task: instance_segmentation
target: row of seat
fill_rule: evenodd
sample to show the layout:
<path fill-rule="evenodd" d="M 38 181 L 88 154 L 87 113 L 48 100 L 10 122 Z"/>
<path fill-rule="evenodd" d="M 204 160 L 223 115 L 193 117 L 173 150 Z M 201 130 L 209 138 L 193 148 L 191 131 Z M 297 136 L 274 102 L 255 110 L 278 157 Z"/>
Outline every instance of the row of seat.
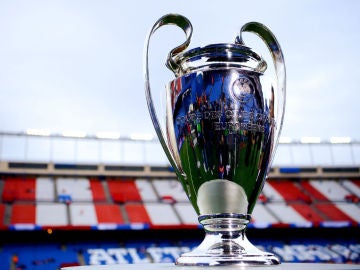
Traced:
<path fill-rule="evenodd" d="M 36 244 L 32 243 L 30 244 L 8 244 L 4 245 L 0 252 L 0 264 L 2 269 L 22 269 L 26 270 L 33 269 L 39 270 L 60 269 L 61 267 L 74 266 L 79 266 L 80 264 L 78 253 L 75 251 L 67 248 L 63 248 L 60 244 Z"/>
<path fill-rule="evenodd" d="M 26 178 L 12 177 L 3 179 L 2 190 L 2 202 L 0 202 L 0 227 L 5 228 L 31 228 L 51 226 L 94 226 L 98 228 L 133 228 L 137 226 L 143 228 L 161 226 L 198 226 L 197 217 L 185 194 L 180 183 L 174 180 L 147 179 L 126 179 L 110 178 L 101 180 L 96 178 L 92 179 L 82 178 Z M 288 180 L 271 180 L 266 184 L 253 213 L 251 226 L 263 227 L 287 224 L 298 226 L 338 226 L 357 225 L 360 221 L 360 208 L 357 203 L 359 197 L 360 185 L 358 180 L 315 180 L 295 182 Z M 352 200 L 347 200 L 351 196 Z"/>
<path fill-rule="evenodd" d="M 180 183 L 175 180 L 162 180 L 128 179 L 110 178 L 105 180 L 101 180 L 97 178 L 56 178 L 58 179 L 39 177 L 40 178 L 23 177 L 8 177 L 1 181 L 4 181 L 1 199 L 3 202 L 26 201 L 52 202 L 57 201 L 67 202 L 76 201 L 95 201 L 111 201 L 121 203 L 129 201 L 157 201 L 162 200 L 187 201 L 187 197 Z"/>
<path fill-rule="evenodd" d="M 104 265 L 125 264 L 130 263 L 135 264 L 139 264 L 139 268 L 144 268 L 144 264 L 149 263 L 174 263 L 177 258 L 183 253 L 191 250 L 200 243 L 198 240 L 190 241 L 174 242 L 154 240 L 151 244 L 149 241 L 131 242 L 119 242 L 115 241 L 111 242 L 104 241 L 100 242 L 89 242 L 76 243 L 72 242 L 68 243 L 26 244 L 5 244 L 0 251 L 0 264 L 3 269 L 33 269 L 40 270 L 57 269 L 68 266 L 93 265 Z M 268 241 L 252 241 L 260 249 L 276 254 L 282 262 L 303 262 L 350 263 L 360 263 L 360 245 L 356 242 L 344 240 L 340 240 L 335 244 L 330 240 L 326 240 L 302 239 L 300 243 L 296 237 L 291 241 L 286 243 L 278 240 Z M 118 266 L 119 270 L 124 266 Z"/>
<path fill-rule="evenodd" d="M 314 179 L 312 180 L 303 180 L 299 181 L 283 180 L 270 180 L 264 187 L 263 192 L 269 200 L 276 201 L 301 201 L 309 203 L 313 201 L 329 201 L 336 202 L 349 201 L 358 202 L 360 197 L 360 180 L 351 180 L 347 179 L 342 180 L 326 179 L 318 180 Z"/>
<path fill-rule="evenodd" d="M 189 203 L 164 204 L 162 203 L 134 203 L 119 204 L 103 203 L 74 203 L 70 204 L 58 203 L 38 203 L 34 204 L 26 203 L 0 204 L 0 227 L 5 228 L 23 229 L 57 227 L 82 227 L 86 226 L 101 229 L 115 229 L 120 228 L 145 229 L 150 227 L 187 226 L 198 227 L 197 216 L 194 210 Z"/>
<path fill-rule="evenodd" d="M 189 227 L 195 228 L 199 226 L 196 214 L 190 203 L 176 203 L 172 204 L 156 203 L 129 203 L 124 204 L 106 203 L 74 203 L 70 204 L 56 203 L 38 203 L 34 204 L 26 203 L 0 204 L 0 228 L 29 229 L 56 227 L 85 227 L 99 229 L 146 229 L 150 228 Z M 250 226 L 259 227 L 264 227 L 284 225 L 301 227 L 320 226 L 358 226 L 360 222 L 360 209 L 357 205 L 345 202 L 337 203 L 316 203 L 311 205 L 299 202 L 290 203 L 276 202 L 265 204 L 258 204 L 254 210 Z"/>
<path fill-rule="evenodd" d="M 47 178 L 41 177 L 37 178 L 25 177 L 5 177 L 0 183 L 3 182 L 2 186 L 1 201 L 6 202 L 26 201 L 49 202 L 108 202 L 123 203 L 131 201 L 134 202 L 155 202 L 159 201 L 174 202 L 187 202 L 188 200 L 181 184 L 177 180 L 155 179 L 131 179 L 109 178 L 101 180 L 97 178 Z M 339 202 L 346 201 L 359 202 L 360 194 L 360 180 L 303 180 L 299 181 L 283 180 L 269 180 L 264 187 L 263 192 L 260 197 L 263 202 L 274 201 L 299 201 L 309 203 L 316 201 L 325 201 Z"/>

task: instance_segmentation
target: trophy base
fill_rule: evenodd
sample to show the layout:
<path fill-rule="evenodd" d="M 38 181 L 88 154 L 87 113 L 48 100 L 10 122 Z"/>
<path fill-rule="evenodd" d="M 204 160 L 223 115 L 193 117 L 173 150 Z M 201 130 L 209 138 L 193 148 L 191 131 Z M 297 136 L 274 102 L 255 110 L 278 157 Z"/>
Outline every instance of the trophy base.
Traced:
<path fill-rule="evenodd" d="M 238 236 L 242 239 L 229 239 L 225 240 L 219 235 L 207 235 L 199 247 L 190 252 L 182 254 L 176 261 L 176 265 L 187 266 L 210 266 L 233 265 L 275 265 L 280 264 L 280 259 L 273 254 L 259 250 L 249 242 L 245 236 Z"/>
<path fill-rule="evenodd" d="M 181 255 L 176 261 L 176 265 L 185 266 L 210 266 L 233 265 L 245 265 L 251 266 L 272 265 L 277 265 L 281 263 L 278 257 L 271 253 L 261 251 L 248 241 L 245 234 L 246 222 L 244 219 L 230 218 L 218 218 L 213 216 L 209 220 L 207 216 L 203 221 L 201 216 L 200 221 L 204 226 L 206 233 L 205 239 L 203 241 L 199 246 L 192 251 Z M 226 226 L 218 226 L 221 224 Z"/>

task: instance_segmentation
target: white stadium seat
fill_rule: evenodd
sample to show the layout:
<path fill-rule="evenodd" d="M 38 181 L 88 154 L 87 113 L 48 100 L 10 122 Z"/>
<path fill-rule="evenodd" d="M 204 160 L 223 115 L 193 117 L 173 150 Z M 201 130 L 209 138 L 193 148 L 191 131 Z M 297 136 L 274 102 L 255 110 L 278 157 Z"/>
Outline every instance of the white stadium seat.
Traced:
<path fill-rule="evenodd" d="M 77 201 L 82 202 L 82 201 L 89 202 L 93 200 L 92 192 L 90 187 L 90 183 L 88 179 L 84 178 L 58 178 L 56 181 L 56 187 L 58 198 L 61 201 L 68 199 L 75 202 Z"/>
<path fill-rule="evenodd" d="M 280 194 L 280 193 L 275 190 L 269 183 L 265 183 L 265 184 L 262 191 L 263 193 L 269 201 L 284 201 L 284 199 Z"/>
<path fill-rule="evenodd" d="M 150 202 L 154 202 L 158 201 L 158 198 L 154 190 L 150 181 L 145 179 L 136 179 L 135 182 L 137 188 L 143 201 Z"/>
<path fill-rule="evenodd" d="M 180 225 L 181 223 L 173 209 L 172 205 L 168 204 L 158 203 L 146 203 L 144 206 L 150 218 L 152 224 L 155 225 Z"/>
<path fill-rule="evenodd" d="M 73 203 L 69 205 L 70 215 L 70 221 L 71 225 L 76 226 L 93 226 L 98 224 L 96 212 L 93 203 Z"/>
<path fill-rule="evenodd" d="M 153 180 L 152 182 L 158 195 L 160 196 L 160 199 L 171 200 L 175 202 L 188 202 L 188 199 L 186 193 L 185 193 L 181 184 L 178 180 L 167 180 L 163 179 L 165 180 Z"/>
<path fill-rule="evenodd" d="M 66 205 L 61 203 L 38 203 L 36 206 L 36 223 L 37 225 L 46 226 L 64 226 L 68 225 L 68 217 L 67 212 Z"/>
<path fill-rule="evenodd" d="M 343 186 L 352 193 L 356 195 L 359 199 L 360 197 L 360 187 L 353 182 L 354 181 L 347 180 L 343 180 L 342 183 Z"/>
<path fill-rule="evenodd" d="M 269 211 L 265 205 L 257 203 L 255 207 L 252 214 L 252 221 L 256 227 L 259 226 L 266 226 L 272 224 L 278 223 L 279 222 Z"/>
<path fill-rule="evenodd" d="M 198 218 L 198 216 L 195 211 L 193 207 L 190 203 L 177 203 L 173 205 L 178 214 L 183 224 L 188 225 L 199 225 Z"/>
<path fill-rule="evenodd" d="M 335 206 L 337 207 L 347 215 L 354 220 L 355 220 L 360 223 L 360 207 L 353 203 L 342 202 L 338 202 L 333 204 L 337 205 Z"/>
<path fill-rule="evenodd" d="M 55 200 L 55 190 L 54 179 L 50 177 L 38 177 L 36 180 L 35 184 L 36 186 L 35 190 L 36 192 L 36 201 L 54 202 Z"/>
<path fill-rule="evenodd" d="M 332 180 L 312 180 L 311 179 L 310 184 L 319 191 L 326 197 L 330 200 L 333 201 L 344 201 L 346 197 L 346 196 L 350 194 L 350 192 L 340 185 L 339 182 Z"/>
<path fill-rule="evenodd" d="M 309 221 L 307 220 L 293 208 L 290 206 L 284 203 L 268 203 L 267 206 L 276 216 L 282 223 L 291 224 L 303 225 L 309 223 Z"/>

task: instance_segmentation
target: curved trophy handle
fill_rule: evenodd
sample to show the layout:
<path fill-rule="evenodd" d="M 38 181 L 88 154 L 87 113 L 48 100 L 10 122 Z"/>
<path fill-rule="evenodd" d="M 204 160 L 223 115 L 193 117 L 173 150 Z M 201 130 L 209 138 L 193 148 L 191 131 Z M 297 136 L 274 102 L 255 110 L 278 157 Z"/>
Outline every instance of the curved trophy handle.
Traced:
<path fill-rule="evenodd" d="M 151 88 L 150 88 L 148 60 L 150 38 L 154 33 L 157 29 L 164 25 L 175 25 L 181 28 L 185 32 L 186 36 L 186 41 L 182 44 L 175 48 L 170 51 L 166 65 L 170 69 L 177 75 L 179 68 L 179 64 L 174 61 L 173 57 L 187 48 L 190 42 L 191 37 L 192 33 L 192 26 L 189 20 L 181 15 L 173 14 L 169 14 L 162 17 L 155 23 L 151 29 L 149 34 L 146 40 L 145 55 L 145 91 L 147 103 L 151 118 L 156 132 L 160 142 L 167 157 L 171 165 L 175 170 L 176 173 L 181 176 L 185 176 L 182 172 L 181 166 L 179 161 L 179 157 L 177 157 L 169 146 L 169 140 L 165 140 L 162 129 L 159 123 L 153 103 L 151 93 Z"/>
<path fill-rule="evenodd" d="M 275 136 L 274 144 L 274 150 L 275 150 L 281 131 L 283 123 L 285 107 L 286 89 L 286 72 L 284 58 L 280 45 L 277 40 L 273 33 L 264 25 L 260 23 L 256 22 L 249 22 L 241 28 L 239 36 L 236 37 L 236 43 L 240 44 L 244 44 L 242 38 L 242 32 L 251 32 L 257 34 L 264 42 L 267 46 L 270 51 L 274 63 L 277 81 L 277 86 L 279 91 L 278 100 L 277 99 L 279 111 L 277 112 L 280 116 L 279 130 Z"/>

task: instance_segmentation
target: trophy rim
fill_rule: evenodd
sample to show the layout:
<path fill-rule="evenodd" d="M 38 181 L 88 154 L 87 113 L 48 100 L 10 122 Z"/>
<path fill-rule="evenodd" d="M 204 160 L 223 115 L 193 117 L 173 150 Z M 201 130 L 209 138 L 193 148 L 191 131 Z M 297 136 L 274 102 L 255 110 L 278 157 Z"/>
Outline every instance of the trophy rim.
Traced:
<path fill-rule="evenodd" d="M 181 52 L 174 56 L 174 61 L 179 67 L 180 75 L 182 75 L 197 70 L 223 68 L 238 68 L 250 70 L 261 74 L 265 72 L 267 65 L 264 59 L 257 53 L 247 46 L 239 44 L 227 43 L 217 43 L 199 47 L 193 48 L 189 50 Z"/>

